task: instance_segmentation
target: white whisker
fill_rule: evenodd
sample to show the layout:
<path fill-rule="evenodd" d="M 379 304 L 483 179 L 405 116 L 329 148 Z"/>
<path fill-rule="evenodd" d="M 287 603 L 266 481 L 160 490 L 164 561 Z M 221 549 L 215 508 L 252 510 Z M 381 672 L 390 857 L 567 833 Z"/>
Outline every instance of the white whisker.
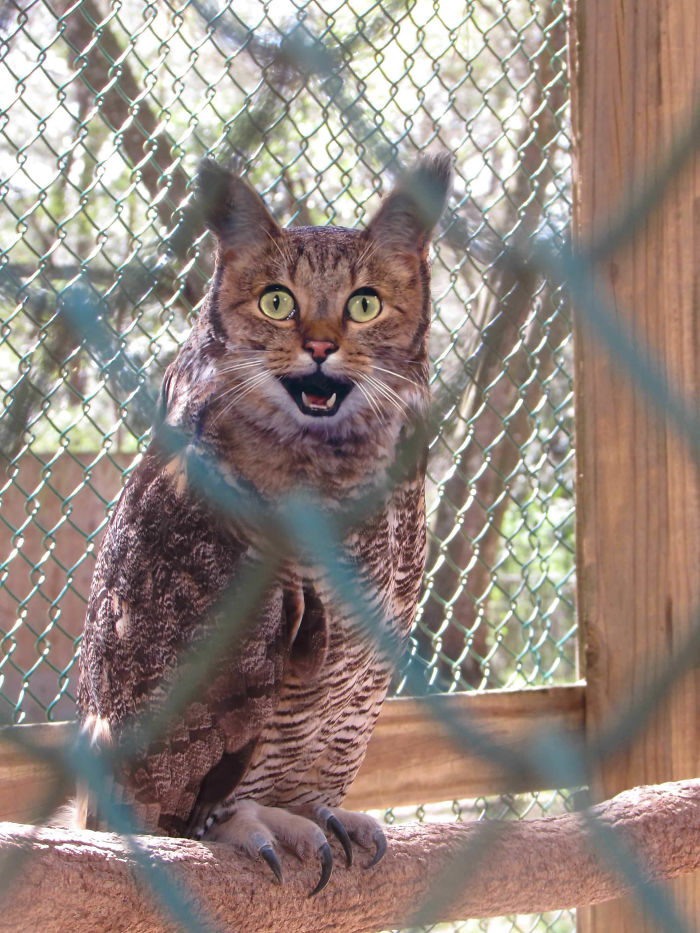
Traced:
<path fill-rule="evenodd" d="M 253 359 L 255 360 L 242 361 L 228 364 L 222 368 L 218 369 L 214 375 L 217 376 L 227 375 L 236 372 L 240 370 L 258 366 L 258 368 L 263 361 L 260 359 Z"/>
<path fill-rule="evenodd" d="M 365 373 L 365 379 L 381 394 L 388 400 L 399 406 L 404 412 L 406 409 L 406 405 L 403 399 L 399 396 L 397 392 L 387 385 L 385 381 L 377 377 Z"/>
<path fill-rule="evenodd" d="M 378 418 L 382 423 L 386 423 L 386 419 L 383 415 L 369 388 L 364 385 L 361 381 L 357 381 L 355 384 L 376 414 Z"/>
<path fill-rule="evenodd" d="M 221 400 L 245 387 L 262 375 L 264 371 L 259 370 L 247 376 L 243 379 L 235 382 L 220 390 L 220 392 L 215 396 L 215 400 Z"/>
<path fill-rule="evenodd" d="M 374 389 L 377 393 L 378 397 L 383 399 L 385 404 L 387 404 L 397 412 L 398 414 L 403 416 L 405 413 L 405 408 L 397 402 L 392 398 L 383 394 L 380 388 L 375 386 Z"/>
<path fill-rule="evenodd" d="M 261 356 L 265 354 L 266 348 L 247 347 L 234 345 L 227 348 L 232 355 L 244 353 L 253 353 L 261 355 Z"/>
<path fill-rule="evenodd" d="M 378 249 L 378 245 L 374 240 L 370 239 L 357 260 L 357 265 L 361 265 L 367 263 L 374 255 Z"/>
<path fill-rule="evenodd" d="M 284 264 L 288 267 L 292 265 L 292 261 L 288 246 L 285 237 L 285 249 L 281 247 L 277 237 L 274 236 L 267 228 L 265 231 L 270 240 L 276 248 Z"/>
<path fill-rule="evenodd" d="M 249 357 L 241 360 L 232 360 L 228 362 L 221 367 L 220 371 L 226 371 L 228 367 L 235 367 L 253 365 L 259 362 L 262 362 L 264 358 L 261 356 L 257 356 L 253 358 Z"/>
<path fill-rule="evenodd" d="M 388 369 L 381 367 L 376 364 L 372 364 L 372 369 L 378 371 L 383 372 L 410 383 L 410 384 L 420 388 L 420 385 L 416 381 L 397 372 L 393 370 Z"/>
<path fill-rule="evenodd" d="M 261 376 L 267 374 L 267 370 L 258 370 L 240 381 L 235 383 L 222 391 L 218 397 L 222 399 L 231 394 L 236 392 L 240 389 L 245 388 L 249 383 L 253 382 Z"/>
<path fill-rule="evenodd" d="M 270 373 L 266 370 L 262 372 L 257 373 L 223 393 L 219 396 L 218 401 L 223 400 L 229 393 L 233 392 L 226 405 L 213 419 L 213 423 L 216 423 L 222 416 L 226 415 L 239 400 L 248 394 L 270 377 Z"/>
<path fill-rule="evenodd" d="M 376 393 L 372 391 L 371 387 L 367 381 L 364 372 L 354 368 L 349 368 L 347 371 L 354 383 L 360 391 L 368 403 L 373 409 L 380 421 L 386 424 L 386 419 L 383 415 L 376 399 Z"/>
<path fill-rule="evenodd" d="M 362 390 L 365 397 L 379 415 L 378 407 L 379 397 L 383 398 L 384 402 L 389 404 L 402 416 L 406 414 L 408 407 L 400 396 L 380 379 L 352 368 L 349 373 L 354 377 L 355 384 Z M 386 421 L 385 417 L 380 420 Z"/>

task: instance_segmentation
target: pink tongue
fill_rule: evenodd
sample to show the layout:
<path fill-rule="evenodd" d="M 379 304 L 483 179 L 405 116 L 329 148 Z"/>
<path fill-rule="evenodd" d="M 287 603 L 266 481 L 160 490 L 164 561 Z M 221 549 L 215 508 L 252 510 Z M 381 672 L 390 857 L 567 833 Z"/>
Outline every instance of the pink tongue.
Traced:
<path fill-rule="evenodd" d="M 307 393 L 307 397 L 308 401 L 311 405 L 320 406 L 327 406 L 328 397 L 312 395 Z"/>

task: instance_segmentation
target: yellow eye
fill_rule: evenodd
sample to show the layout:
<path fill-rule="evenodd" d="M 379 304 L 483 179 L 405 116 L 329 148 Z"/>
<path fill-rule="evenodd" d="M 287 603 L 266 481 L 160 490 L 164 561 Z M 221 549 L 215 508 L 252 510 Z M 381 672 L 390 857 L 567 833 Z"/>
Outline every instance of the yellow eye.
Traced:
<path fill-rule="evenodd" d="M 382 310 L 382 303 L 380 298 L 372 289 L 363 289 L 350 296 L 347 303 L 346 310 L 349 317 L 354 321 L 358 323 L 366 323 L 376 318 Z"/>
<path fill-rule="evenodd" d="M 286 289 L 280 286 L 270 286 L 264 291 L 259 300 L 259 307 L 263 314 L 272 319 L 277 320 L 283 320 L 291 317 L 296 309 L 295 299 L 291 293 Z"/>

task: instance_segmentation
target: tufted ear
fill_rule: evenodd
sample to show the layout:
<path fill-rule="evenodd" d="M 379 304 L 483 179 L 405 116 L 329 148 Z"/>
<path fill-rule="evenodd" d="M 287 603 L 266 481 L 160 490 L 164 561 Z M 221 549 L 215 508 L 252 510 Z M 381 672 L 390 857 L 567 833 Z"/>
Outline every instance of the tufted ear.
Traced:
<path fill-rule="evenodd" d="M 196 198 L 203 221 L 217 236 L 224 248 L 244 248 L 281 231 L 279 226 L 258 194 L 236 174 L 210 159 L 203 159 L 199 164 L 196 185 Z"/>
<path fill-rule="evenodd" d="M 386 248 L 402 253 L 413 252 L 425 256 L 432 232 L 445 208 L 451 185 L 452 174 L 451 157 L 447 152 L 431 156 L 425 156 L 406 174 L 384 200 L 377 213 L 368 226 L 368 234 Z"/>

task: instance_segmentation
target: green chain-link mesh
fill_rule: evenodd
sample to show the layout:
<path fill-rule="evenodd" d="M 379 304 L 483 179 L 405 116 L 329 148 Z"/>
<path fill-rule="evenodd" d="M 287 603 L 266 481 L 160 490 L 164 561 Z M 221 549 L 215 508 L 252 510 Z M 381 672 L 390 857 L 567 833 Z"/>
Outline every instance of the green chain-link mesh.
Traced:
<path fill-rule="evenodd" d="M 237 164 L 283 222 L 361 225 L 401 170 L 425 149 L 447 149 L 455 155 L 457 173 L 452 207 L 434 247 L 433 393 L 440 424 L 431 446 L 428 494 L 431 549 L 413 648 L 433 689 L 446 690 L 570 682 L 577 675 L 573 600 L 573 482 L 571 325 L 564 297 L 551 283 L 508 270 L 493 243 L 564 237 L 569 217 L 568 105 L 563 1 L 510 0 L 456 3 L 341 0 L 329 2 L 152 3 L 118 0 L 42 3 L 5 3 L 0 14 L 2 210 L 0 377 L 3 403 L 0 419 L 0 708 L 11 721 L 72 718 L 75 664 L 97 541 L 134 457 L 149 441 L 149 399 L 188 328 L 207 286 L 212 242 L 186 220 L 193 168 L 205 153 Z M 88 298 L 108 339 L 99 344 L 66 323 L 65 303 Z M 546 918 L 512 919 L 488 930 L 569 930 L 567 913 Z M 560 795 L 499 803 L 521 817 L 524 810 L 562 806 Z M 468 810 L 492 816 L 495 802 L 455 803 L 451 819 Z M 457 929 L 487 929 L 476 922 Z"/>

